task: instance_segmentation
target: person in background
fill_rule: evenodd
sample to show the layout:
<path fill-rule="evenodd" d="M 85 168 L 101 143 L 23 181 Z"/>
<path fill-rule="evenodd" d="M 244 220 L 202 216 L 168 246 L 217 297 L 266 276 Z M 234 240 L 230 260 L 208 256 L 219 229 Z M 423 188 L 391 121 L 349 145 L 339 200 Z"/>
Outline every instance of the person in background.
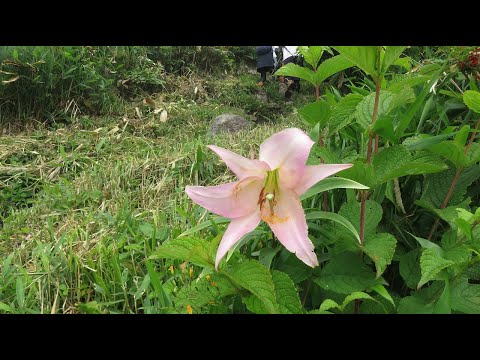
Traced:
<path fill-rule="evenodd" d="M 266 76 L 267 72 L 271 72 L 273 70 L 275 62 L 274 57 L 273 46 L 256 46 L 257 64 L 257 70 L 260 74 L 260 81 L 258 82 L 258 86 L 262 87 L 266 81 Z"/>
<path fill-rule="evenodd" d="M 283 57 L 283 66 L 289 63 L 293 63 L 302 66 L 302 58 L 298 55 L 297 50 L 298 46 L 281 46 Z M 285 98 L 290 98 L 293 91 L 300 91 L 300 79 L 296 77 L 291 77 L 287 76 L 285 79 L 288 87 L 285 93 Z"/>

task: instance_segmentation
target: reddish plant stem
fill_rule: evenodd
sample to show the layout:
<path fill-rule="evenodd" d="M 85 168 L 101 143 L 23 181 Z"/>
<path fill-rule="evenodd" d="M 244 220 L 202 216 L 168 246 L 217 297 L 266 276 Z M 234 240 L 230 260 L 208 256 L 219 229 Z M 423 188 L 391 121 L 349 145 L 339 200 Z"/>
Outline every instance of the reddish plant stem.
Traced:
<path fill-rule="evenodd" d="M 367 200 L 369 193 L 361 191 L 360 194 L 361 201 L 360 216 L 360 231 L 359 233 L 361 246 L 363 246 L 364 241 L 365 219 L 366 200 Z M 375 81 L 376 86 L 375 93 L 375 99 L 373 112 L 372 117 L 372 124 L 374 124 L 377 118 L 380 91 L 381 83 L 381 79 L 379 76 Z M 370 132 L 367 147 L 367 163 L 371 163 L 372 146 L 373 134 L 374 133 Z M 360 300 L 356 298 L 354 313 L 358 314 L 360 310 Z M 376 135 L 375 140 L 375 146 L 374 153 L 376 154 L 378 151 L 378 135 Z M 363 252 L 361 252 L 359 256 L 363 256 Z"/>
<path fill-rule="evenodd" d="M 463 168 L 458 168 L 454 177 L 452 183 L 444 200 L 441 205 L 441 209 L 444 209 L 447 205 L 452 195 L 456 185 L 462 172 L 463 172 Z M 472 144 L 475 139 L 477 130 L 480 126 L 480 118 L 476 123 L 475 127 L 470 137 L 467 145 L 464 150 L 464 155 L 467 154 Z M 431 240 L 439 224 L 439 218 L 437 218 L 434 223 L 428 237 L 428 240 Z"/>
<path fill-rule="evenodd" d="M 476 136 L 477 130 L 479 129 L 480 125 L 480 119 L 478 119 L 476 123 L 475 127 L 472 133 L 468 143 L 464 151 L 464 155 L 465 155 L 469 152 L 468 151 Z"/>

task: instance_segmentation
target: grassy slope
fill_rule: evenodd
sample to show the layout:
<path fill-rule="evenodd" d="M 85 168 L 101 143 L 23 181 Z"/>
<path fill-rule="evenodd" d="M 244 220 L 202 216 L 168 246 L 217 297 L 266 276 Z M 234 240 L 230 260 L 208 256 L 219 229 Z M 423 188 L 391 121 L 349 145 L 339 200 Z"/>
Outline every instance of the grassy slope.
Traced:
<path fill-rule="evenodd" d="M 267 89 L 271 102 L 265 105 L 255 97 L 257 74 L 245 73 L 236 77 L 229 75 L 224 78 L 202 78 L 196 75 L 169 79 L 165 93 L 152 96 L 157 108 L 165 108 L 168 112 L 167 122 L 162 123 L 154 110 L 140 103 L 127 106 L 124 118 L 79 118 L 73 123 L 55 130 L 43 129 L 3 136 L 0 146 L 0 214 L 3 218 L 0 242 L 0 312 L 22 313 L 173 312 L 186 312 L 185 308 L 175 308 L 175 293 L 199 275 L 198 269 L 177 262 L 145 261 L 157 245 L 208 218 L 206 211 L 192 203 L 184 194 L 184 186 L 191 184 L 215 184 L 233 180 L 233 176 L 205 144 L 215 144 L 248 156 L 252 145 L 258 153 L 258 145 L 267 137 L 278 130 L 291 126 L 303 127 L 292 106 L 312 100 L 312 89 L 305 87 L 291 105 L 286 105 L 272 82 Z M 212 136 L 206 132 L 213 117 L 225 112 L 244 114 L 247 118 L 272 119 L 272 123 L 264 122 L 242 134 Z M 193 308 L 195 312 L 211 310 Z"/>

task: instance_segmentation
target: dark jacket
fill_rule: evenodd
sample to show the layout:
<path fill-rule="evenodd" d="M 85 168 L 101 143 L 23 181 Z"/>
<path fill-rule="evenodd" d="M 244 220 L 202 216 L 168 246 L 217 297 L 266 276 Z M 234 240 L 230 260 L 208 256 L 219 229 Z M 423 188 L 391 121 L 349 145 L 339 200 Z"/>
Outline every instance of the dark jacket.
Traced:
<path fill-rule="evenodd" d="M 273 51 L 272 46 L 257 46 L 256 48 L 257 60 L 257 69 L 264 68 L 273 68 L 274 64 Z"/>

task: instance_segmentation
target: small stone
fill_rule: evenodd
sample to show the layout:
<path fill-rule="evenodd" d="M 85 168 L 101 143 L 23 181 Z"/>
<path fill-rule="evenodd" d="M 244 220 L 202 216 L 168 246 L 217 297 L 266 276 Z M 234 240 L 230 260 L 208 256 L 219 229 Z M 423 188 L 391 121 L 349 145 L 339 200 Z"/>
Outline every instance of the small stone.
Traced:
<path fill-rule="evenodd" d="M 217 134 L 221 132 L 228 132 L 232 133 L 240 131 L 249 129 L 253 124 L 247 120 L 239 115 L 231 114 L 223 114 L 214 119 L 209 131 L 213 134 Z"/>

